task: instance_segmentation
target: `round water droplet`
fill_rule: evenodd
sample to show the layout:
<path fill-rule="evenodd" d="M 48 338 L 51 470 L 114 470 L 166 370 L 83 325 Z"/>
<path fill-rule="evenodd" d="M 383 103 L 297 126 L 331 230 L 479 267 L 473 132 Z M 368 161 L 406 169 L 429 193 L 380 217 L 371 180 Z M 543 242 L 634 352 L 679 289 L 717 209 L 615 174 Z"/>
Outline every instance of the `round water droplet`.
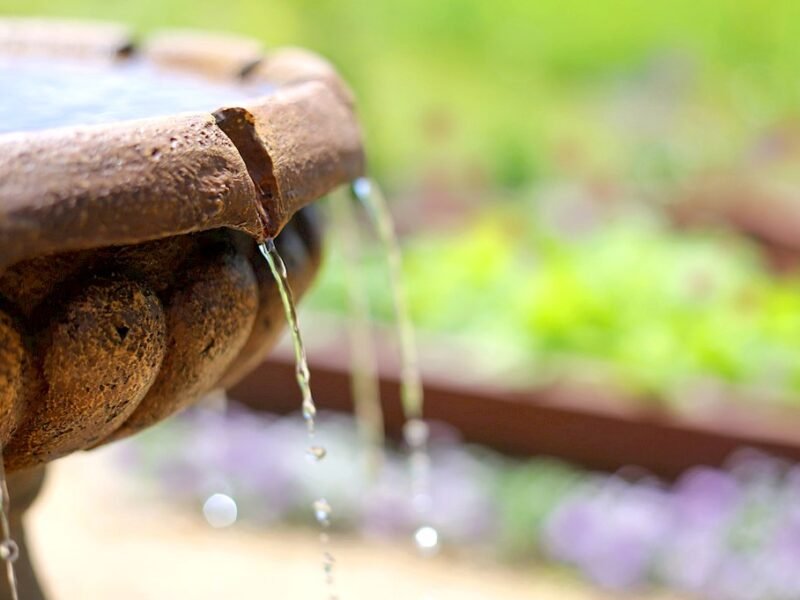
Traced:
<path fill-rule="evenodd" d="M 439 541 L 439 535 L 436 529 L 430 526 L 421 526 L 414 534 L 414 540 L 417 547 L 422 553 L 429 554 L 435 553 L 438 549 Z"/>
<path fill-rule="evenodd" d="M 313 503 L 313 507 L 317 521 L 322 525 L 326 527 L 330 525 L 330 516 L 332 512 L 332 508 L 325 498 L 320 498 Z"/>
<path fill-rule="evenodd" d="M 320 461 L 324 459 L 327 455 L 327 451 L 324 447 L 320 446 L 312 446 L 308 448 L 307 453 L 314 461 Z"/>
<path fill-rule="evenodd" d="M 0 542 L 0 559 L 9 562 L 15 562 L 19 557 L 19 548 L 17 544 L 14 540 L 8 539 Z"/>
<path fill-rule="evenodd" d="M 224 528 L 232 525 L 237 521 L 238 513 L 238 508 L 234 499 L 226 494 L 216 493 L 209 497 L 205 502 L 203 506 L 203 514 L 209 524 L 215 528 Z"/>
<path fill-rule="evenodd" d="M 367 177 L 362 177 L 353 181 L 352 186 L 353 193 L 361 200 L 369 198 L 371 194 L 371 182 Z"/>
<path fill-rule="evenodd" d="M 328 534 L 324 532 L 320 534 L 320 542 L 323 544 L 328 544 L 330 540 L 330 538 Z"/>
<path fill-rule="evenodd" d="M 413 448 L 417 448 L 424 447 L 428 440 L 429 436 L 429 427 L 423 420 L 414 418 L 407 421 L 403 428 L 403 435 L 404 439 L 409 446 Z"/>

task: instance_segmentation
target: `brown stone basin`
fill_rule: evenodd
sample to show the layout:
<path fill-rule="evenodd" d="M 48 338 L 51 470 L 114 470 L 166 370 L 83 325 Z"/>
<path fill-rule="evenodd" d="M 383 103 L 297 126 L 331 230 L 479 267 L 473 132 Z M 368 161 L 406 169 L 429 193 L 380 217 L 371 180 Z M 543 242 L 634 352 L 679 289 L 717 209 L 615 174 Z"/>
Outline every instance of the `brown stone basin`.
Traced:
<path fill-rule="evenodd" d="M 272 237 L 282 254 L 296 298 L 307 288 L 319 265 L 321 228 L 312 203 L 335 187 L 363 174 L 364 159 L 350 92 L 327 61 L 300 49 L 265 51 L 253 40 L 180 32 L 163 33 L 136 44 L 127 29 L 114 25 L 0 19 L 0 226 L 0 436 L 12 499 L 11 526 L 21 553 L 16 567 L 22 599 L 44 598 L 27 555 L 21 514 L 37 494 L 44 462 L 136 432 L 184 408 L 213 388 L 230 386 L 262 360 L 276 340 L 284 322 L 280 297 L 265 261 L 257 253 L 257 243 Z M 11 597 L 4 578 L 0 577 L 0 599 Z"/>
<path fill-rule="evenodd" d="M 350 93 L 328 62 L 304 50 L 288 49 L 265 52 L 252 40 L 178 32 L 159 34 L 138 45 L 124 27 L 27 20 L 4 20 L 0 22 L 0 82 L 31 71 L 49 86 L 49 96 L 11 87 L 24 101 L 1 112 L 0 141 L 0 436 L 9 473 L 135 432 L 180 410 L 211 389 L 231 384 L 262 358 L 274 342 L 283 322 L 280 300 L 265 262 L 257 256 L 256 243 L 273 236 L 288 263 L 291 283 L 298 295 L 308 286 L 319 261 L 319 224 L 310 203 L 363 173 L 363 153 Z M 70 109 L 52 118 L 39 100 Z"/>

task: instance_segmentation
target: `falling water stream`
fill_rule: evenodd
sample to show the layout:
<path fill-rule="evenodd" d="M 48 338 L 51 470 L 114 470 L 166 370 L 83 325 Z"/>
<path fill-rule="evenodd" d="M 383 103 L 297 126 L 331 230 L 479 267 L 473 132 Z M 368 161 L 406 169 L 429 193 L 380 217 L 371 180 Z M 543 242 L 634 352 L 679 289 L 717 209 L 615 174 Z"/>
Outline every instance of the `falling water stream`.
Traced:
<path fill-rule="evenodd" d="M 351 183 L 352 195 L 369 213 L 384 248 L 387 260 L 401 359 L 401 400 L 404 417 L 403 438 L 408 448 L 412 501 L 418 519 L 413 541 L 421 553 L 430 554 L 438 549 L 438 531 L 424 522 L 430 508 L 430 460 L 428 452 L 429 429 L 423 418 L 423 391 L 413 331 L 402 274 L 402 257 L 392 218 L 384 197 L 376 185 L 368 178 L 359 178 Z M 369 308 L 366 293 L 358 273 L 358 238 L 355 217 L 345 197 L 334 205 L 334 217 L 347 261 L 346 271 L 351 315 L 350 345 L 353 374 L 353 391 L 363 436 L 371 449 L 383 447 L 383 427 L 374 353 L 367 319 Z M 315 441 L 315 417 L 317 412 L 310 385 L 310 374 L 295 305 L 285 265 L 272 239 L 268 239 L 258 247 L 268 263 L 279 290 L 291 335 L 295 357 L 295 374 L 302 398 L 302 413 L 306 422 L 309 441 L 308 454 L 315 462 L 326 458 L 327 450 Z M 324 497 L 313 501 L 314 516 L 321 527 L 320 539 L 323 545 L 323 567 L 329 592 L 329 600 L 336 600 L 333 574 L 335 559 L 328 548 L 330 540 L 327 530 L 331 525 L 332 507 Z"/>
<path fill-rule="evenodd" d="M 438 531 L 425 523 L 430 510 L 431 499 L 430 490 L 430 459 L 428 449 L 429 429 L 423 418 L 424 397 L 413 327 L 408 306 L 402 270 L 402 254 L 391 213 L 380 189 L 372 180 L 362 177 L 352 182 L 351 187 L 353 197 L 364 206 L 373 222 L 385 252 L 388 268 L 401 360 L 401 400 L 404 417 L 403 438 L 408 450 L 412 500 L 417 519 L 417 528 L 414 534 L 414 541 L 420 553 L 429 554 L 438 550 Z"/>
<path fill-rule="evenodd" d="M 11 594 L 12 600 L 19 600 L 14 563 L 17 559 L 19 555 L 19 550 L 18 546 L 11 536 L 9 520 L 10 499 L 1 448 L 0 451 L 0 558 L 5 562 L 7 579 Z"/>
<path fill-rule="evenodd" d="M 310 374 L 293 296 L 289 285 L 286 267 L 272 239 L 268 239 L 259 245 L 259 249 L 267 261 L 279 291 L 290 330 L 295 356 L 296 369 L 295 373 L 302 400 L 302 413 L 306 422 L 309 441 L 308 454 L 314 461 L 321 461 L 326 457 L 327 451 L 324 446 L 317 444 L 315 438 L 315 418 L 317 412 L 310 386 Z M 330 538 L 327 530 L 331 525 L 332 508 L 326 498 L 319 498 L 312 503 L 315 517 L 322 530 L 320 540 L 323 546 L 323 568 L 329 593 L 329 600 L 336 600 L 334 573 L 335 558 L 328 549 Z"/>
<path fill-rule="evenodd" d="M 361 272 L 361 240 L 358 224 L 349 193 L 345 190 L 330 202 L 334 234 L 344 256 L 343 275 L 346 284 L 349 318 L 347 324 L 350 352 L 351 389 L 358 428 L 365 455 L 367 472 L 374 478 L 378 476 L 384 457 L 383 452 L 385 440 L 384 419 L 380 397 L 379 382 L 375 348 L 370 321 L 369 299 Z"/>

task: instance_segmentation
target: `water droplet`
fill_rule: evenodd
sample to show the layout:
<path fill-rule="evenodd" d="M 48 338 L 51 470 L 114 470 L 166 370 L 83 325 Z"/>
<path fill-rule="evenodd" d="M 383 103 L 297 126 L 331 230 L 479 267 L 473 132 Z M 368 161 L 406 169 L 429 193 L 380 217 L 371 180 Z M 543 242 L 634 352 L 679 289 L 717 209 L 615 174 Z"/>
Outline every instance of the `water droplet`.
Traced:
<path fill-rule="evenodd" d="M 313 506 L 316 518 L 320 525 L 327 527 L 330 525 L 330 516 L 332 512 L 332 508 L 325 498 L 320 498 L 313 503 Z"/>
<path fill-rule="evenodd" d="M 308 455 L 316 461 L 320 461 L 324 459 L 327 455 L 327 451 L 324 447 L 320 446 L 310 446 L 307 451 Z"/>
<path fill-rule="evenodd" d="M 367 177 L 362 177 L 353 181 L 352 186 L 353 192 L 358 199 L 363 201 L 369 198 L 371 194 L 372 190 L 371 182 Z"/>
<path fill-rule="evenodd" d="M 9 562 L 15 562 L 19 557 L 19 548 L 17 544 L 14 540 L 8 539 L 0 542 L 0 559 Z"/>
<path fill-rule="evenodd" d="M 330 536 L 326 533 L 324 533 L 324 532 L 320 534 L 320 542 L 323 544 L 328 544 L 330 540 Z"/>
<path fill-rule="evenodd" d="M 439 535 L 436 529 L 430 526 L 421 526 L 414 534 L 414 541 L 419 551 L 425 554 L 433 554 L 438 550 L 439 542 Z"/>
<path fill-rule="evenodd" d="M 224 528 L 232 525 L 237 521 L 238 513 L 238 508 L 234 499 L 226 494 L 219 493 L 215 493 L 206 500 L 203 506 L 203 514 L 209 524 L 215 528 Z"/>
<path fill-rule="evenodd" d="M 427 444 L 429 436 L 429 427 L 422 419 L 412 418 L 407 421 L 403 427 L 403 435 L 404 439 L 409 446 L 413 448 L 419 448 L 423 447 Z"/>

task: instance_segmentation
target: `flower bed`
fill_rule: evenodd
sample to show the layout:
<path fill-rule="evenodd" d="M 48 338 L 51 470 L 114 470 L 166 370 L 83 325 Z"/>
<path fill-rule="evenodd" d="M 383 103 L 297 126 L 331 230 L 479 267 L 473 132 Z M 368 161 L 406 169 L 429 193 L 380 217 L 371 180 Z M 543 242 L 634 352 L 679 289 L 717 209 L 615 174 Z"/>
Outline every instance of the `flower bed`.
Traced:
<path fill-rule="evenodd" d="M 669 486 L 641 471 L 625 470 L 613 475 L 586 472 L 548 459 L 511 460 L 484 448 L 463 445 L 451 428 L 434 423 L 432 450 L 432 497 L 430 523 L 438 528 L 445 551 L 484 549 L 499 558 L 519 562 L 543 559 L 572 566 L 596 584 L 615 589 L 635 589 L 654 584 L 721 600 L 793 598 L 800 594 L 800 579 L 795 568 L 800 547 L 800 467 L 752 452 L 740 453 L 729 460 L 723 469 L 694 468 Z M 336 512 L 335 527 L 372 536 L 406 536 L 415 526 L 403 457 L 388 449 L 383 470 L 373 481 L 361 466 L 363 457 L 353 421 L 339 416 L 323 413 L 318 436 L 331 451 L 323 473 L 291 458 L 303 455 L 304 426 L 299 415 L 281 417 L 235 409 L 225 415 L 196 409 L 125 444 L 120 451 L 125 462 L 156 483 L 170 500 L 198 507 L 214 493 L 223 492 L 236 500 L 239 518 L 261 525 L 296 519 L 305 523 L 312 492 L 311 481 L 321 476 Z"/>

